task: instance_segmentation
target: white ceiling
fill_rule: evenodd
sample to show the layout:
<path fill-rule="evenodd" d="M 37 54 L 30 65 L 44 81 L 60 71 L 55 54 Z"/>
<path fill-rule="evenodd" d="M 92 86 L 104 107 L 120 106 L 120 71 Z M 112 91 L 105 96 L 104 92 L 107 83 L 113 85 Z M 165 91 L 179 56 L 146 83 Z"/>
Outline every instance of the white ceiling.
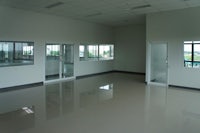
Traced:
<path fill-rule="evenodd" d="M 92 22 L 108 25 L 115 26 L 130 24 L 130 23 L 134 24 L 138 24 L 145 23 L 145 14 L 153 12 L 157 12 L 170 10 L 187 8 L 192 7 L 200 6 L 200 0 L 0 0 L 0 4 L 1 6 L 5 6 L 28 10 L 55 15 L 77 19 Z M 57 2 L 63 2 L 63 4 L 53 8 L 46 8 L 46 7 L 55 3 Z M 138 6 L 143 6 L 146 5 L 152 5 L 149 7 L 138 9 L 133 9 Z"/>

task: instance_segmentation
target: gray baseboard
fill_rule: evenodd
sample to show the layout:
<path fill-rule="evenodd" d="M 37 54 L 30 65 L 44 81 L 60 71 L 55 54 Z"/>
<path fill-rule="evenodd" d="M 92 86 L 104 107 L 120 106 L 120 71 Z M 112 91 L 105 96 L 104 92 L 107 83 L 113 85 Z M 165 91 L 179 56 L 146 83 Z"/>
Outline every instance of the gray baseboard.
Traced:
<path fill-rule="evenodd" d="M 0 88 L 0 93 L 3 92 L 11 91 L 16 90 L 29 88 L 33 87 L 42 86 L 43 84 L 43 82 L 40 82 L 36 83 L 28 84 L 16 86 L 3 88 Z"/>

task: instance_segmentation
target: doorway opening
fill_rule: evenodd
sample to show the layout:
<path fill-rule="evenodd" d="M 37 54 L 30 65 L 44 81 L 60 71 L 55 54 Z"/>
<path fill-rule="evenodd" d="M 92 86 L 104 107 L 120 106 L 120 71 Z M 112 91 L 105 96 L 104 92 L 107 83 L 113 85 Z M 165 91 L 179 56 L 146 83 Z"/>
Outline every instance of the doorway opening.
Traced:
<path fill-rule="evenodd" d="M 45 81 L 53 81 L 63 79 L 70 78 L 74 77 L 74 45 L 70 44 L 46 44 L 46 56 L 45 73 Z"/>

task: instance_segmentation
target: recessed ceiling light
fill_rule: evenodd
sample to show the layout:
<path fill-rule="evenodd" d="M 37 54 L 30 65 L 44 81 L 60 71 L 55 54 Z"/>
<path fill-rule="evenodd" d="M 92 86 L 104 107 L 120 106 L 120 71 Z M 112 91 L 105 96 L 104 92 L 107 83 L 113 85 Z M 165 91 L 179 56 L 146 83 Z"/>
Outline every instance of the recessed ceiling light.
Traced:
<path fill-rule="evenodd" d="M 52 4 L 51 4 L 45 7 L 45 8 L 49 9 L 65 4 L 62 2 L 57 2 Z"/>

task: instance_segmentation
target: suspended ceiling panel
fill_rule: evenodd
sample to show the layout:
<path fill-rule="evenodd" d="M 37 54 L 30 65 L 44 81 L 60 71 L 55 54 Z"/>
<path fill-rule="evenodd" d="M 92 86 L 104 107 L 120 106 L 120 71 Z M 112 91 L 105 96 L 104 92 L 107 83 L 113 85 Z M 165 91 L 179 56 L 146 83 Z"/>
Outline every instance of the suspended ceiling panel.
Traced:
<path fill-rule="evenodd" d="M 26 10 L 43 13 L 55 15 L 65 17 L 82 20 L 90 22 L 98 23 L 113 26 L 123 25 L 130 24 L 145 24 L 145 14 L 156 12 L 173 10 L 178 9 L 182 9 L 192 7 L 200 6 L 200 0 L 0 0 L 0 6 L 4 6 L 21 9 Z"/>

